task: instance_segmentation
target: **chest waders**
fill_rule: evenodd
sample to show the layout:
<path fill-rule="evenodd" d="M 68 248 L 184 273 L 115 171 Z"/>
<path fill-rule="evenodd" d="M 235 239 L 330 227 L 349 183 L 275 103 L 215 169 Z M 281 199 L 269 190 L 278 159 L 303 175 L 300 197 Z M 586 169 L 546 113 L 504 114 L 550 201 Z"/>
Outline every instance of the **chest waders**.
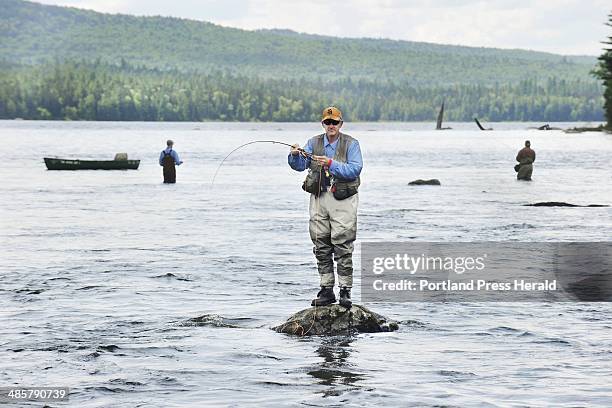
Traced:
<path fill-rule="evenodd" d="M 535 160 L 535 153 L 530 148 L 529 152 L 524 150 L 528 148 L 524 148 L 518 153 L 517 158 L 519 162 L 518 169 L 516 169 L 517 173 L 517 179 L 531 181 L 531 178 L 533 170 L 533 163 Z"/>
<path fill-rule="evenodd" d="M 172 157 L 171 153 L 167 153 L 163 151 L 164 156 L 162 160 L 163 171 L 164 183 L 176 183 L 176 170 L 174 158 Z"/>
<path fill-rule="evenodd" d="M 533 161 L 531 157 L 525 157 L 520 160 L 520 163 L 517 172 L 517 180 L 524 180 L 531 181 L 531 178 L 533 170 Z"/>
<path fill-rule="evenodd" d="M 302 188 L 311 194 L 309 231 L 314 246 L 313 251 L 317 261 L 321 290 L 312 302 L 312 306 L 324 306 L 335 302 L 335 296 L 333 290 L 335 284 L 334 261 L 337 265 L 338 284 L 340 288 L 340 305 L 351 308 L 350 291 L 352 284 L 353 267 L 352 260 L 353 244 L 356 238 L 357 213 L 359 177 L 353 180 L 343 179 L 329 174 L 327 170 L 313 160 L 311 161 L 308 174 L 303 184 Z M 337 146 L 333 160 L 342 163 L 346 163 L 348 148 L 354 140 L 351 136 L 340 133 Z M 312 142 L 313 148 L 313 155 L 325 156 L 324 134 L 315 137 Z"/>

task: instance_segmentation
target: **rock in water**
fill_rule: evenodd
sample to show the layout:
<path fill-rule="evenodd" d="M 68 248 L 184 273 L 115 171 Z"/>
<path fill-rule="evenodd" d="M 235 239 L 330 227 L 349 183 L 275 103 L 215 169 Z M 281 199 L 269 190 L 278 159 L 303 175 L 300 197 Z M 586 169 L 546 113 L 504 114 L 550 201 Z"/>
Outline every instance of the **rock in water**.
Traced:
<path fill-rule="evenodd" d="M 608 205 L 595 204 L 583 205 L 579 205 L 563 202 L 537 202 L 539 203 L 530 204 L 526 204 L 523 206 L 545 207 L 608 207 Z"/>
<path fill-rule="evenodd" d="M 299 336 L 314 335 L 331 335 L 348 334 L 358 332 L 365 332 L 369 333 L 394 331 L 398 329 L 398 323 L 390 320 L 380 315 L 369 310 L 363 306 L 353 305 L 349 310 L 337 304 L 332 305 L 321 307 L 312 307 L 298 312 L 292 316 L 284 323 L 271 329 L 281 333 L 294 334 Z"/>
<path fill-rule="evenodd" d="M 419 180 L 415 180 L 408 183 L 410 185 L 441 185 L 440 181 L 437 179 L 431 179 L 427 180 L 417 179 Z"/>

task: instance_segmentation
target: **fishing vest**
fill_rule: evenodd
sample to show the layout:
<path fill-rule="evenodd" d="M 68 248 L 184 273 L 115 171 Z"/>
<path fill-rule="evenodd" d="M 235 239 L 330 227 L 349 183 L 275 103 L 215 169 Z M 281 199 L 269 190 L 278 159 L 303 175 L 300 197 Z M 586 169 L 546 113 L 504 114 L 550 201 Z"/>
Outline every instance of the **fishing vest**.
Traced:
<path fill-rule="evenodd" d="M 318 197 L 322 192 L 327 191 L 327 186 L 331 186 L 330 190 L 336 199 L 341 200 L 345 199 L 357 193 L 360 182 L 360 177 L 351 180 L 344 179 L 331 175 L 327 177 L 325 168 L 324 170 L 320 164 L 311 159 L 308 174 L 302 186 L 303 190 Z M 335 161 L 346 163 L 348 148 L 355 139 L 347 134 L 340 133 L 336 150 L 333 159 Z M 313 155 L 325 156 L 324 139 L 325 134 L 321 134 L 313 138 Z"/>

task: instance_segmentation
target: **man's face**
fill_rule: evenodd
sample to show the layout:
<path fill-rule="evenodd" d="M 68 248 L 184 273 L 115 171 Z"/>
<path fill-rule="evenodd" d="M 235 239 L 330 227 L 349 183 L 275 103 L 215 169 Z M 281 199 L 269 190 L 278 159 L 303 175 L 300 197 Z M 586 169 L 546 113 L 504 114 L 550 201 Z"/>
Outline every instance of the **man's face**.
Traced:
<path fill-rule="evenodd" d="M 327 136 L 330 138 L 336 137 L 339 133 L 340 128 L 342 127 L 343 123 L 342 121 L 336 121 L 331 119 L 327 119 L 322 122 L 323 129 L 324 127 Z"/>

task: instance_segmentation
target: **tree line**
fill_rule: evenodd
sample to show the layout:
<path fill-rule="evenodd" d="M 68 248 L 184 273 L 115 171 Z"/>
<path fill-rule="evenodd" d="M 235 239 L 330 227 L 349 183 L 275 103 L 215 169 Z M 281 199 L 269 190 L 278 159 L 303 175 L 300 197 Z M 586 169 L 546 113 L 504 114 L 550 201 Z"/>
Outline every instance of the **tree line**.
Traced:
<path fill-rule="evenodd" d="M 440 105 L 445 100 L 445 121 L 469 121 L 475 116 L 488 121 L 603 121 L 602 86 L 591 80 L 548 78 L 544 80 L 528 79 L 512 84 L 475 85 L 470 84 L 419 86 L 403 81 L 341 78 L 336 80 L 304 78 L 300 79 L 270 79 L 244 76 L 226 71 L 203 73 L 135 67 L 125 62 L 115 65 L 97 61 L 60 61 L 33 66 L 0 62 L 0 119 L 90 120 L 111 121 L 317 121 L 322 107 L 332 104 L 341 107 L 350 121 L 434 121 Z"/>

